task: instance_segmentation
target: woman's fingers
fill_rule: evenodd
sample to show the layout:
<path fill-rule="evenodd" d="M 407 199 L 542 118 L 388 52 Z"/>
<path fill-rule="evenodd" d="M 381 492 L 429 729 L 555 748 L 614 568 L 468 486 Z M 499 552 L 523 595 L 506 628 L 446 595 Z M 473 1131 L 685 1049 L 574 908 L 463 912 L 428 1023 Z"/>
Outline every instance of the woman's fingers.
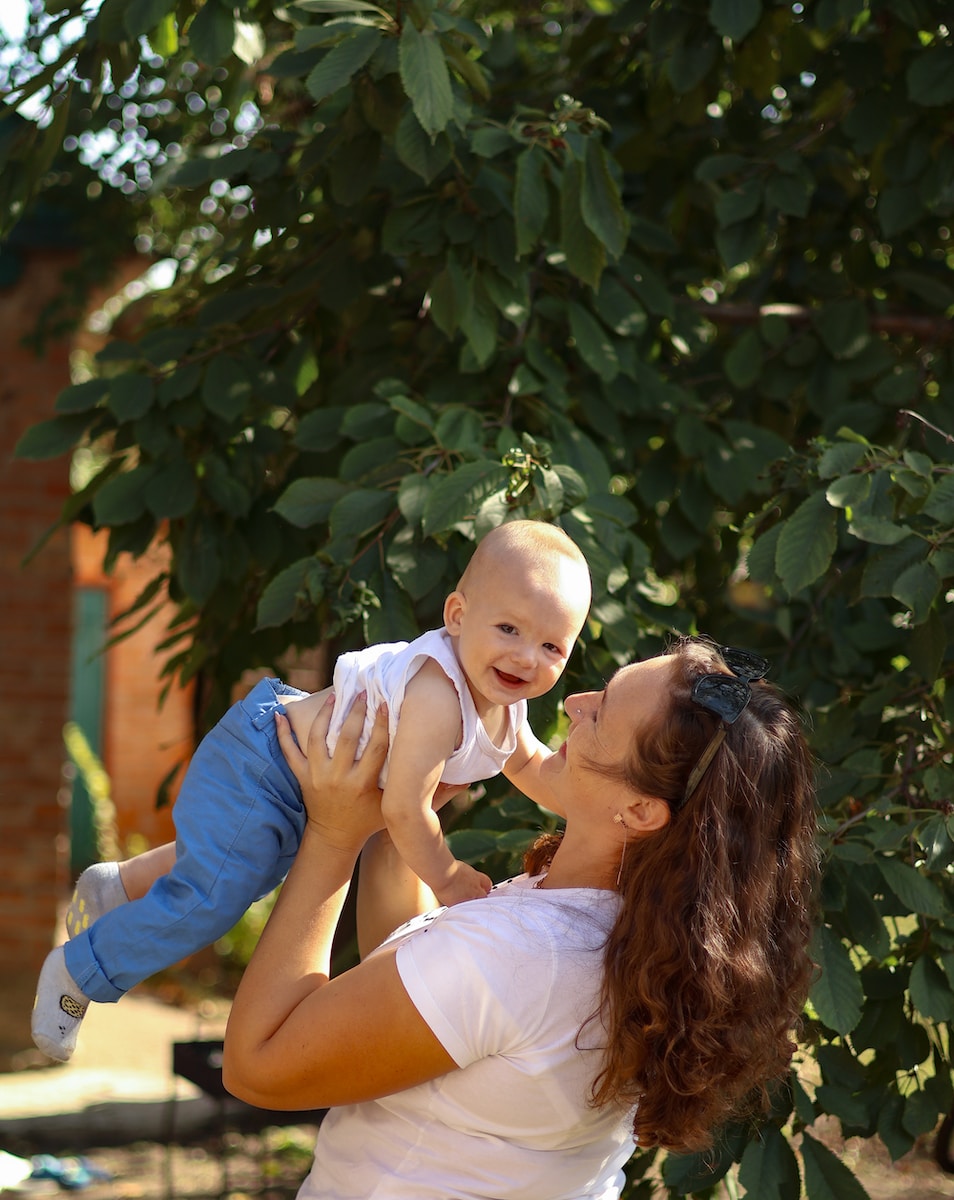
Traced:
<path fill-rule="evenodd" d="M 284 713 L 276 712 L 275 716 L 277 736 L 280 748 L 296 780 L 301 784 L 307 776 L 308 770 L 308 763 L 295 738 L 287 717 Z"/>
<path fill-rule="evenodd" d="M 386 705 L 382 703 L 377 709 L 367 745 L 358 764 L 366 773 L 370 781 L 377 781 L 386 758 L 389 744 L 388 710 Z"/>
<path fill-rule="evenodd" d="M 312 722 L 306 740 L 306 753 L 308 758 L 321 753 L 327 754 L 327 736 L 334 710 L 335 696 L 333 692 L 329 692 Z"/>

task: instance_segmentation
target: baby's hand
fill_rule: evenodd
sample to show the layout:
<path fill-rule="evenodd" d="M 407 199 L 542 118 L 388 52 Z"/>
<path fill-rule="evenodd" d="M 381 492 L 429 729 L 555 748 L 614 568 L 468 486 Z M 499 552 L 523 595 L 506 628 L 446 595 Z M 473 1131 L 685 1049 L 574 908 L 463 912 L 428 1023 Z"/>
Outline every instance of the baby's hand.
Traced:
<path fill-rule="evenodd" d="M 442 905 L 451 905 L 474 899 L 484 898 L 492 888 L 492 879 L 465 863 L 456 861 L 449 878 L 442 887 L 434 889 L 436 897 Z"/>

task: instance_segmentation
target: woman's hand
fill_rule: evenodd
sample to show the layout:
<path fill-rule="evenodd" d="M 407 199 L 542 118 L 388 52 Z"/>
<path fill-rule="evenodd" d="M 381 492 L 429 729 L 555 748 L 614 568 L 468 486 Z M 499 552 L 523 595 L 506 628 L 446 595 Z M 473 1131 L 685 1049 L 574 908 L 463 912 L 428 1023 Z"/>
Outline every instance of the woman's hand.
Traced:
<path fill-rule="evenodd" d="M 358 852 L 371 835 L 382 828 L 381 793 L 377 783 L 388 749 L 387 709 L 382 705 L 377 712 L 369 741 L 359 759 L 355 756 L 365 717 L 366 701 L 362 695 L 354 700 L 344 720 L 334 753 L 329 755 L 326 740 L 335 698 L 329 697 L 316 716 L 308 732 L 304 754 L 296 742 L 287 718 L 276 713 L 276 728 L 281 749 L 301 788 L 308 819 L 307 827 L 318 833 L 326 844 L 348 852 Z"/>

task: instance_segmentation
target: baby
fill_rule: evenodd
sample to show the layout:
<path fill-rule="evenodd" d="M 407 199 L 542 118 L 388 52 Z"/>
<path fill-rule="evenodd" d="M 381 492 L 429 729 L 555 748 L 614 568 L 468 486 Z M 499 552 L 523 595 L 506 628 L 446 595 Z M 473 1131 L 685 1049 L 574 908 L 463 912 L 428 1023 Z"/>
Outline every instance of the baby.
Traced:
<path fill-rule="evenodd" d="M 431 803 L 438 784 L 468 785 L 504 771 L 513 779 L 541 750 L 527 722 L 527 701 L 549 691 L 559 678 L 585 621 L 592 593 L 583 553 L 562 530 L 542 522 L 515 521 L 494 529 L 479 543 L 457 586 L 445 601 L 442 626 L 409 643 L 383 644 L 340 656 L 334 671 L 335 712 L 328 738 L 331 750 L 353 697 L 367 692 L 368 730 L 381 702 L 388 705 L 391 742 L 383 783 L 382 815 L 400 856 L 445 905 L 485 896 L 492 884 L 488 877 L 452 856 Z M 99 863 L 81 876 L 67 915 L 68 943 L 51 951 L 40 973 L 32 1021 L 33 1041 L 52 1059 L 69 1060 L 89 1001 L 114 1002 L 137 983 L 218 939 L 234 925 L 252 902 L 271 891 L 284 878 L 296 854 L 306 819 L 298 786 L 278 746 L 274 714 L 284 711 L 301 745 L 329 690 L 308 694 L 266 678 L 230 710 L 199 744 L 174 807 L 177 841 L 122 864 Z"/>

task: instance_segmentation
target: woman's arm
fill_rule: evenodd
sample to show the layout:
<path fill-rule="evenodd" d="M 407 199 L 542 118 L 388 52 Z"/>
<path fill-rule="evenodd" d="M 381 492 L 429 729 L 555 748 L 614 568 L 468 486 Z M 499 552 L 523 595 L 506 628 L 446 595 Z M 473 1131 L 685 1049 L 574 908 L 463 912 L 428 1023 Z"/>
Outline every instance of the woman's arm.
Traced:
<path fill-rule="evenodd" d="M 298 1109 L 328 1106 L 367 1100 L 407 1088 L 453 1070 L 456 1066 L 411 1002 L 399 977 L 393 951 L 384 951 L 332 981 L 330 977 L 331 944 L 358 854 L 369 837 L 381 827 L 380 794 L 375 783 L 387 749 L 386 722 L 378 721 L 362 759 L 354 760 L 365 705 L 357 701 L 345 722 L 333 758 L 324 747 L 331 707 L 326 705 L 313 724 L 306 746 L 310 776 L 308 819 L 300 850 L 240 985 L 231 1010 L 225 1042 L 222 1078 L 227 1089 L 242 1100 L 267 1108 Z M 288 724 L 280 718 L 280 735 L 289 742 Z"/>
<path fill-rule="evenodd" d="M 356 910 L 357 932 L 359 953 L 363 959 L 392 932 L 413 917 L 438 907 L 438 902 L 433 892 L 411 869 L 400 855 L 385 829 L 371 836 L 360 856 Z"/>

